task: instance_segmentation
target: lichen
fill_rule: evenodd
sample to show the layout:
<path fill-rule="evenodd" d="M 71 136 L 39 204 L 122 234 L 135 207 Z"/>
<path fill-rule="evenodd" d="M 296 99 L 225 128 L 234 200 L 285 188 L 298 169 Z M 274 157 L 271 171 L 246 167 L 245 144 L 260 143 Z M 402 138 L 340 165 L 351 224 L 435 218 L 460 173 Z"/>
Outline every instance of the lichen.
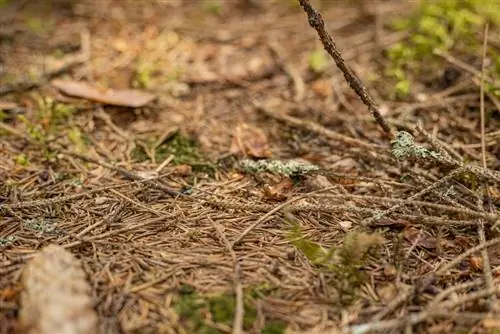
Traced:
<path fill-rule="evenodd" d="M 292 160 L 287 162 L 283 162 L 279 160 L 242 160 L 240 163 L 243 168 L 246 172 L 252 173 L 267 172 L 289 176 L 296 175 L 301 175 L 309 173 L 309 172 L 318 171 L 319 167 L 315 165 L 303 162 Z"/>
<path fill-rule="evenodd" d="M 440 153 L 430 149 L 425 148 L 414 143 L 413 136 L 409 133 L 405 131 L 398 131 L 396 138 L 392 143 L 392 155 L 398 159 L 403 159 L 411 157 L 426 159 L 431 158 L 435 159 L 440 157 Z"/>

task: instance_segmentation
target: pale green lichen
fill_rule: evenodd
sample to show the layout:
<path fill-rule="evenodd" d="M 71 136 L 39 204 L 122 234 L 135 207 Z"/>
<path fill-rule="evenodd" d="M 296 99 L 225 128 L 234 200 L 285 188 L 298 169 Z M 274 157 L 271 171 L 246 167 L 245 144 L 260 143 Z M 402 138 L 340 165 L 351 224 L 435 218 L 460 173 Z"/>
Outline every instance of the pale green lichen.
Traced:
<path fill-rule="evenodd" d="M 260 160 L 256 161 L 252 160 L 242 160 L 240 163 L 244 170 L 250 173 L 269 172 L 277 174 L 282 174 L 287 176 L 296 175 L 300 175 L 319 170 L 319 167 L 315 165 L 303 162 L 292 160 L 287 162 L 283 162 L 278 160 Z"/>
<path fill-rule="evenodd" d="M 0 240 L 0 247 L 4 247 L 12 244 L 16 239 L 14 236 L 9 236 L 5 237 L 1 237 Z"/>
<path fill-rule="evenodd" d="M 435 159 L 440 157 L 440 153 L 423 147 L 415 144 L 413 138 L 411 134 L 405 131 L 398 131 L 396 138 L 392 143 L 392 155 L 398 159 L 403 159 L 411 157 L 427 159 L 430 158 Z"/>

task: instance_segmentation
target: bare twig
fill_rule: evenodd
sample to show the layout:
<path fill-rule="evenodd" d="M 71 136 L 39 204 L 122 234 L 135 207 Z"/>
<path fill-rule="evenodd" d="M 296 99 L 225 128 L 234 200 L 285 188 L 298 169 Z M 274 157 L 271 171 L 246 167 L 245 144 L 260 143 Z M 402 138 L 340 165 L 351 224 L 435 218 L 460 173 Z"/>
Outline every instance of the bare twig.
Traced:
<path fill-rule="evenodd" d="M 94 163 L 109 169 L 114 170 L 132 179 L 137 180 L 141 180 L 155 188 L 163 191 L 167 194 L 174 197 L 181 195 L 181 194 L 174 190 L 162 184 L 157 182 L 153 179 L 146 179 L 134 173 L 119 167 L 113 165 L 106 162 L 95 159 L 78 153 L 70 152 L 65 152 L 67 155 L 75 157 L 88 162 Z"/>
<path fill-rule="evenodd" d="M 308 195 L 303 195 L 291 199 L 277 206 L 264 215 L 260 217 L 260 218 L 247 228 L 232 242 L 232 244 L 231 248 L 235 248 L 233 247 L 242 241 L 241 240 L 260 224 L 268 219 L 274 214 L 285 207 L 290 204 L 306 197 Z"/>
<path fill-rule="evenodd" d="M 231 244 L 225 235 L 220 225 L 209 216 L 208 219 L 212 224 L 216 230 L 219 235 L 219 237 L 224 244 L 226 248 L 231 256 L 234 264 L 234 280 L 236 300 L 235 315 L 233 322 L 233 334 L 243 334 L 244 303 L 243 298 L 243 289 L 240 278 L 241 270 L 238 260 L 237 256 Z"/>
<path fill-rule="evenodd" d="M 77 199 L 85 197 L 96 193 L 103 192 L 113 189 L 123 188 L 123 187 L 136 185 L 145 183 L 149 180 L 142 180 L 105 186 L 89 190 L 85 192 L 73 194 L 74 195 L 63 196 L 54 198 L 20 202 L 18 203 L 4 203 L 0 204 L 0 210 L 5 209 L 14 209 L 36 207 L 48 206 L 71 201 Z"/>
<path fill-rule="evenodd" d="M 300 5 L 307 14 L 309 23 L 316 31 L 325 49 L 330 55 L 335 62 L 337 67 L 342 71 L 346 80 L 363 102 L 368 108 L 375 120 L 383 130 L 387 134 L 392 138 L 395 138 L 393 131 L 380 112 L 378 106 L 373 98 L 369 94 L 359 78 L 357 76 L 350 67 L 346 65 L 341 53 L 330 35 L 326 30 L 325 24 L 321 15 L 318 11 L 314 9 L 308 0 L 299 0 Z"/>
<path fill-rule="evenodd" d="M 487 169 L 486 152 L 485 129 L 485 116 L 484 93 L 485 67 L 485 62 L 487 50 L 487 46 L 489 25 L 486 22 L 484 29 L 484 35 L 482 61 L 480 87 L 480 111 L 481 133 L 481 151 L 483 168 Z M 490 292 L 489 308 L 492 309 L 492 300 L 494 297 L 492 293 L 493 289 L 493 275 L 492 275 L 488 251 L 485 247 L 482 251 L 483 265 L 483 272 L 487 290 Z M 484 224 L 481 220 L 478 229 L 479 240 L 481 244 L 485 244 L 486 240 L 484 226 Z M 478 194 L 478 209 L 482 210 L 483 205 L 482 194 Z"/>
<path fill-rule="evenodd" d="M 464 259 L 470 255 L 481 250 L 500 243 L 500 237 L 498 237 L 490 240 L 484 243 L 482 243 L 474 247 L 467 250 L 456 257 L 451 261 L 441 267 L 436 273 L 437 276 L 443 275 L 450 269 L 459 263 Z"/>
<path fill-rule="evenodd" d="M 443 178 L 427 187 L 419 192 L 407 198 L 407 201 L 414 200 L 427 193 L 431 191 L 441 185 L 449 181 L 457 175 L 464 171 L 464 168 L 460 167 L 453 171 Z M 388 214 L 393 212 L 403 206 L 407 202 L 402 202 L 384 211 L 379 214 L 367 219 L 363 223 L 363 225 L 368 225 L 372 224 L 376 220 L 380 219 Z"/>
<path fill-rule="evenodd" d="M 266 115 L 282 122 L 284 122 L 294 127 L 302 128 L 322 136 L 326 138 L 352 146 L 366 149 L 370 150 L 374 150 L 378 147 L 370 143 L 354 138 L 350 137 L 326 128 L 316 123 L 309 121 L 304 120 L 291 116 L 285 114 L 281 112 L 276 112 L 256 101 L 252 101 L 257 110 Z"/>

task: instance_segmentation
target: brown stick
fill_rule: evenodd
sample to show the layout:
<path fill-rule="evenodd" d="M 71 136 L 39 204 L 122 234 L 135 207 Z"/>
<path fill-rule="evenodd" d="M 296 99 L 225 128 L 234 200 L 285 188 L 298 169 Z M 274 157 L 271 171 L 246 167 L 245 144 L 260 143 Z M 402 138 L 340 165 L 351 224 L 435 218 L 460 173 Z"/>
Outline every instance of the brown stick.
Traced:
<path fill-rule="evenodd" d="M 325 24 L 320 13 L 314 9 L 308 0 L 299 0 L 300 5 L 307 14 L 309 23 L 316 31 L 322 43 L 324 48 L 329 54 L 335 62 L 337 67 L 342 71 L 346 80 L 363 102 L 368 108 L 375 120 L 384 131 L 387 134 L 392 138 L 394 138 L 394 132 L 385 120 L 380 112 L 377 104 L 373 98 L 369 94 L 359 78 L 356 75 L 351 68 L 346 65 L 341 53 L 329 33 L 326 31 Z"/>

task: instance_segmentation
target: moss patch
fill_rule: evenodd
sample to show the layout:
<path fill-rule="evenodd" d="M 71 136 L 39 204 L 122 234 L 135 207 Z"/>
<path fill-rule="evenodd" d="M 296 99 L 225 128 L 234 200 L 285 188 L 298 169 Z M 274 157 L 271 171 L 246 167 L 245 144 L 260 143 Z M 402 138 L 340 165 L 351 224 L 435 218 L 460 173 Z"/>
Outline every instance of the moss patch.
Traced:
<path fill-rule="evenodd" d="M 448 52 L 453 50 L 453 54 L 480 55 L 481 40 L 477 38 L 477 34 L 482 32 L 483 26 L 487 21 L 494 25 L 500 25 L 500 3 L 492 1 L 488 2 L 477 0 L 468 0 L 458 1 L 454 0 L 432 1 L 422 1 L 418 8 L 409 18 L 396 20 L 391 25 L 393 30 L 409 32 L 408 38 L 389 47 L 386 53 L 391 62 L 386 71 L 386 75 L 395 79 L 395 96 L 404 97 L 411 91 L 411 75 L 418 75 L 423 71 L 432 73 L 441 68 L 444 61 L 435 55 L 436 50 Z M 497 60 L 500 65 L 500 59 L 499 55 L 492 55 L 493 59 Z"/>
<path fill-rule="evenodd" d="M 224 332 L 208 325 L 210 322 L 227 326 L 232 327 L 235 315 L 236 300 L 234 294 L 230 293 L 225 293 L 217 295 L 199 295 L 191 286 L 184 285 L 180 288 L 180 292 L 174 305 L 174 309 L 179 316 L 180 324 L 190 333 L 216 334 Z M 256 298 L 270 289 L 259 287 L 253 287 L 245 290 L 244 295 L 244 302 L 245 312 L 243 322 L 243 330 L 250 331 L 253 327 L 257 318 L 257 312 L 254 305 Z M 271 334 L 280 334 L 285 332 L 286 325 L 283 321 L 267 321 L 261 332 Z"/>

